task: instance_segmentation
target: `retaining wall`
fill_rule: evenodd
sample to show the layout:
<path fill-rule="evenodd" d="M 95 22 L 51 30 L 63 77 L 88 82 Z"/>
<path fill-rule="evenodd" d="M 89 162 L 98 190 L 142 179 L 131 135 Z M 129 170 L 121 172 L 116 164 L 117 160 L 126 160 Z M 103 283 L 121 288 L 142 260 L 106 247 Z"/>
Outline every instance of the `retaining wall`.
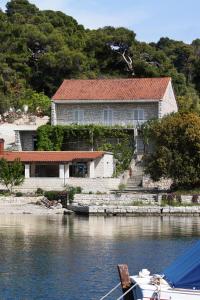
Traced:
<path fill-rule="evenodd" d="M 76 213 L 78 214 L 109 215 L 131 215 L 135 216 L 144 215 L 153 215 L 157 216 L 172 215 L 191 215 L 200 216 L 200 206 L 190 206 L 174 207 L 168 206 L 164 207 L 158 206 L 119 206 L 121 205 L 115 206 L 106 206 L 108 205 L 97 206 L 93 205 L 89 206 L 81 206 L 71 205 L 70 208 L 72 210 Z"/>
<path fill-rule="evenodd" d="M 96 193 L 96 192 L 107 193 L 111 190 L 119 189 L 118 188 L 121 179 L 117 178 L 69 178 L 64 180 L 63 178 L 28 178 L 26 179 L 25 179 L 24 183 L 18 187 L 15 187 L 14 191 L 29 192 L 33 192 L 37 190 L 37 188 L 41 188 L 44 190 L 61 190 L 65 189 L 66 185 L 75 186 L 73 187 L 79 186 L 82 188 L 83 192 L 87 193 L 91 192 Z M 5 186 L 1 185 L 0 184 L 0 189 L 5 189 Z"/>

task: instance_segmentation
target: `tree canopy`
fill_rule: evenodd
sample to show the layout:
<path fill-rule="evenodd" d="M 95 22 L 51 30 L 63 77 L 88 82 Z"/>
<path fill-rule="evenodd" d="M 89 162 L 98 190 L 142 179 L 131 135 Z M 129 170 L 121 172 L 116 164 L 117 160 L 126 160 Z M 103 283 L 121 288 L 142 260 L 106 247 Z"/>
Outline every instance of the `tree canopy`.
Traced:
<path fill-rule="evenodd" d="M 154 141 L 154 152 L 146 155 L 145 160 L 145 172 L 151 175 L 152 180 L 158 180 L 163 177 L 173 179 L 175 185 L 186 188 L 200 186 L 200 118 L 197 114 L 191 113 L 177 113 L 165 117 L 162 119 L 150 122 L 148 126 L 148 131 L 149 137 Z"/>
<path fill-rule="evenodd" d="M 122 27 L 116 28 L 109 26 L 95 30 L 87 30 L 73 18 L 61 12 L 46 10 L 42 11 L 26 0 L 12 0 L 7 3 L 5 12 L 0 11 L 0 94 L 1 98 L 0 111 L 5 111 L 10 104 L 18 108 L 20 100 L 26 89 L 39 93 L 43 93 L 50 98 L 64 79 L 79 78 L 131 77 L 132 74 L 122 56 L 120 51 L 124 51 L 132 60 L 135 77 L 145 77 L 172 76 L 174 87 L 181 110 L 199 111 L 200 75 L 200 38 L 189 44 L 163 37 L 156 43 L 146 43 L 138 41 L 134 32 Z"/>
<path fill-rule="evenodd" d="M 12 192 L 14 186 L 18 186 L 22 184 L 24 180 L 24 167 L 20 160 L 16 159 L 12 164 L 5 159 L 3 157 L 0 161 L 0 182 L 5 185 L 7 189 L 11 192 Z"/>

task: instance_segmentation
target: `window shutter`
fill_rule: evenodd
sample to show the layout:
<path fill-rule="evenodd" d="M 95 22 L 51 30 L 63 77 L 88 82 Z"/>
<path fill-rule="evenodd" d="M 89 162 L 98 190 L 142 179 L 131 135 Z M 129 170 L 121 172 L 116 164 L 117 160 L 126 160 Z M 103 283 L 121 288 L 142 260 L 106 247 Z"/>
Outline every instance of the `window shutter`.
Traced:
<path fill-rule="evenodd" d="M 74 110 L 73 115 L 73 123 L 77 123 L 78 125 L 78 110 Z"/>
<path fill-rule="evenodd" d="M 113 111 L 111 109 L 107 109 L 103 111 L 104 123 L 106 125 L 112 125 L 113 121 Z"/>
<path fill-rule="evenodd" d="M 84 123 L 84 110 L 80 110 L 78 111 L 79 113 L 79 121 L 78 119 L 79 122 L 77 123 L 82 124 Z"/>
<path fill-rule="evenodd" d="M 133 118 L 134 120 L 138 120 L 138 110 L 136 108 L 133 112 Z"/>
<path fill-rule="evenodd" d="M 108 112 L 109 111 L 105 110 L 103 112 L 104 117 L 103 115 L 104 119 L 104 124 L 107 124 L 108 116 Z"/>
<path fill-rule="evenodd" d="M 134 110 L 133 111 L 133 119 L 136 120 L 144 120 L 144 110 L 142 109 L 136 109 Z"/>
<path fill-rule="evenodd" d="M 112 125 L 113 121 L 113 112 L 110 108 L 108 111 L 108 124 L 111 125 Z"/>
<path fill-rule="evenodd" d="M 139 109 L 138 112 L 139 119 L 138 117 L 139 120 L 144 120 L 144 110 L 143 109 Z"/>

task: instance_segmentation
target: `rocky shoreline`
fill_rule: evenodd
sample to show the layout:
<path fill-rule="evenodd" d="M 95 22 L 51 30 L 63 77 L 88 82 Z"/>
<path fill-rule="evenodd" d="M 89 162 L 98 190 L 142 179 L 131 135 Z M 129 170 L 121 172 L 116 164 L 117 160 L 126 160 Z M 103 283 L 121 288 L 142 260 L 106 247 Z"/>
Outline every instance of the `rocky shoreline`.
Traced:
<path fill-rule="evenodd" d="M 177 205 L 171 205 L 163 204 L 163 195 L 165 199 L 167 195 L 161 194 L 156 194 L 128 193 L 126 194 L 112 194 L 92 195 L 80 194 L 75 195 L 74 201 L 69 208 L 77 214 L 92 215 L 103 215 L 116 216 L 120 215 L 129 216 L 136 216 L 149 215 L 156 216 L 175 215 L 180 216 L 191 215 L 200 216 L 200 196 L 195 194 L 195 204 L 194 201 L 194 195 L 183 195 L 179 196 L 175 203 Z"/>
<path fill-rule="evenodd" d="M 200 203 L 192 204 L 191 201 L 191 196 L 184 196 L 184 202 L 179 206 L 162 205 L 159 196 L 154 194 L 148 195 L 126 195 L 122 197 L 118 195 L 96 195 L 76 194 L 74 201 L 67 209 L 62 207 L 61 203 L 58 201 L 49 201 L 43 196 L 25 196 L 21 197 L 11 196 L 0 196 L 0 214 L 22 214 L 45 215 L 57 215 L 70 214 L 72 213 L 86 215 L 125 216 L 162 216 L 169 215 L 184 216 L 188 215 L 193 216 L 200 216 Z M 139 202 L 135 200 L 136 198 L 140 201 Z"/>
<path fill-rule="evenodd" d="M 43 196 L 37 197 L 25 197 L 5 196 L 1 196 L 0 199 L 0 214 L 23 214 L 44 215 L 62 215 L 68 213 L 69 211 L 64 208 L 63 208 L 61 204 L 53 206 L 49 206 L 45 205 Z"/>

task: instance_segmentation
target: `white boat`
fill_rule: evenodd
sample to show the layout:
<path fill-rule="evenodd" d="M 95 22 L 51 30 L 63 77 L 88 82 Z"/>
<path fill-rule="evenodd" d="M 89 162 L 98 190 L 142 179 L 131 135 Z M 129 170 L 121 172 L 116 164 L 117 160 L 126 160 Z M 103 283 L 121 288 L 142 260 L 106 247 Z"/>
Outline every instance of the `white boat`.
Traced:
<path fill-rule="evenodd" d="M 146 275 L 141 276 L 141 272 L 140 271 L 140 275 L 132 276 L 130 276 L 132 282 L 135 286 L 133 289 L 133 299 L 136 300 L 200 300 L 200 290 L 187 289 L 177 288 L 171 287 L 169 283 L 159 275 Z"/>
<path fill-rule="evenodd" d="M 118 269 L 120 278 L 120 283 L 115 287 L 111 290 L 103 297 L 100 300 L 106 299 L 111 293 L 121 285 L 123 293 L 121 296 L 116 299 L 117 300 L 123 299 L 124 300 L 200 300 L 200 240 L 184 254 L 177 259 L 174 263 L 163 271 L 163 274 L 152 274 L 146 269 L 142 269 L 138 274 L 133 276 L 129 276 L 128 267 L 127 265 L 118 265 Z"/>

